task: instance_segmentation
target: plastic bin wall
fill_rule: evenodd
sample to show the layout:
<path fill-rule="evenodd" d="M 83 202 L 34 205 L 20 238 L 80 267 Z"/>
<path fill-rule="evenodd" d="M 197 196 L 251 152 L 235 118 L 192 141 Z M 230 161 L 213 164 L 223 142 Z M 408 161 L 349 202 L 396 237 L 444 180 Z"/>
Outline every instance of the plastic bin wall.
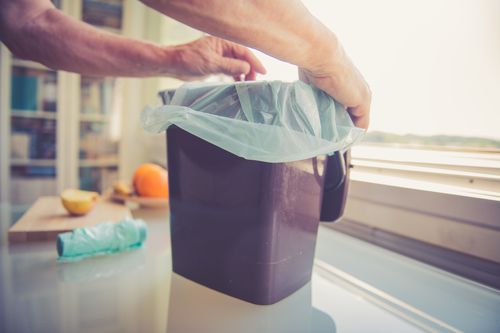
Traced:
<path fill-rule="evenodd" d="M 321 209 L 327 159 L 323 157 L 288 163 L 268 163 L 243 159 L 192 135 L 172 125 L 167 131 L 168 166 L 169 174 L 173 268 L 175 272 L 194 281 L 229 295 L 257 304 L 272 304 L 286 297 L 306 284 L 311 278 L 316 238 Z M 345 200 L 345 188 L 340 188 L 341 199 Z"/>

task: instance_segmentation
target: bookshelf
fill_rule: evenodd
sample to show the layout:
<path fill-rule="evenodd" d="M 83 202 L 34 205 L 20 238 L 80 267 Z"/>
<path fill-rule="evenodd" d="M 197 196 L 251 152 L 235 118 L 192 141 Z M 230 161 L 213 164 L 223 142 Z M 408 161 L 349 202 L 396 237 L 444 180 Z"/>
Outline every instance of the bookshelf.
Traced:
<path fill-rule="evenodd" d="M 15 58 L 4 45 L 0 43 L 0 206 L 0 245 L 6 234 L 5 230 L 42 194 L 56 195 L 66 188 L 80 187 L 102 191 L 116 178 L 130 180 L 136 167 L 142 163 L 151 161 L 161 163 L 165 160 L 165 140 L 163 136 L 151 136 L 142 130 L 139 119 L 144 106 L 158 103 L 157 91 L 178 87 L 182 82 L 168 78 L 153 78 L 143 79 L 123 78 L 117 79 L 88 77 L 62 71 L 54 71 L 35 62 Z M 201 33 L 183 26 L 134 0 L 99 0 L 62 0 L 53 2 L 67 14 L 79 20 L 85 20 L 99 28 L 133 38 L 149 40 L 163 45 L 184 43 L 200 37 Z M 37 85 L 37 93 L 17 102 L 21 107 L 12 105 L 12 75 L 14 71 L 20 76 L 33 76 L 37 79 L 21 79 Z M 30 130 L 44 137 L 43 149 L 33 147 Z M 103 2 L 107 3 L 104 7 L 108 14 L 101 13 L 101 19 L 89 18 Z M 38 84 L 49 85 L 49 89 L 38 89 Z M 110 15 L 114 17 L 111 21 L 105 19 Z"/>
<path fill-rule="evenodd" d="M 8 139 L 9 143 L 5 150 L 9 151 L 8 182 L 9 197 L 12 204 L 12 219 L 16 220 L 33 201 L 41 195 L 51 195 L 57 192 L 57 148 L 58 104 L 57 100 L 59 73 L 36 63 L 11 57 L 9 69 L 10 73 L 10 96 L 7 96 L 10 110 L 8 122 L 10 135 Z"/>
<path fill-rule="evenodd" d="M 8 222 L 3 215 L 0 226 L 5 227 L 15 222 L 38 197 L 45 195 L 56 195 L 66 188 L 75 187 L 102 192 L 115 180 L 119 177 L 120 163 L 124 163 L 120 155 L 121 122 L 123 87 L 120 79 L 87 77 L 71 73 L 53 70 L 35 62 L 17 58 L 11 54 L 4 45 L 0 43 L 0 203 L 9 206 Z M 74 17 L 114 33 L 123 33 L 124 0 L 59 0 L 54 2 L 59 9 Z"/>
<path fill-rule="evenodd" d="M 48 112 L 41 110 L 35 110 L 30 112 L 26 112 L 23 110 L 11 109 L 11 115 L 12 117 L 23 118 L 34 118 L 51 119 L 55 119 L 57 118 L 57 114 L 53 112 Z"/>
<path fill-rule="evenodd" d="M 121 113 L 122 89 L 120 89 L 120 79 L 80 76 L 79 142 L 78 152 L 79 158 L 78 166 L 79 188 L 101 192 L 110 186 L 118 178 L 119 166 L 119 143 L 121 136 Z M 103 30 L 122 35 L 124 4 L 122 0 L 82 0 L 81 5 L 81 20 Z"/>

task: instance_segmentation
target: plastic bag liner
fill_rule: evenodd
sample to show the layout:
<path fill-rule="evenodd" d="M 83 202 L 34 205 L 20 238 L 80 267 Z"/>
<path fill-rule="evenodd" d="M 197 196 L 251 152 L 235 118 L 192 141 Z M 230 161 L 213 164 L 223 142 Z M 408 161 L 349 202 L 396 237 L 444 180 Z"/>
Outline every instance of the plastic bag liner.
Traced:
<path fill-rule="evenodd" d="M 146 108 L 141 117 L 143 129 L 153 133 L 163 132 L 171 125 L 175 125 L 192 134 L 236 155 L 247 159 L 273 163 L 295 161 L 346 150 L 363 136 L 365 130 L 355 127 L 344 107 L 335 101 L 327 94 L 319 89 L 300 81 L 290 83 L 278 81 L 259 81 L 257 82 L 241 82 L 226 84 L 189 83 L 182 86 L 176 90 L 169 104 L 155 108 Z"/>
<path fill-rule="evenodd" d="M 147 236 L 147 225 L 143 220 L 137 219 L 125 219 L 118 222 L 113 222 L 101 223 L 91 227 L 77 228 L 73 231 L 59 234 L 56 243 L 59 256 L 58 261 L 74 261 L 86 258 L 91 256 L 115 253 L 135 249 L 141 247 Z"/>

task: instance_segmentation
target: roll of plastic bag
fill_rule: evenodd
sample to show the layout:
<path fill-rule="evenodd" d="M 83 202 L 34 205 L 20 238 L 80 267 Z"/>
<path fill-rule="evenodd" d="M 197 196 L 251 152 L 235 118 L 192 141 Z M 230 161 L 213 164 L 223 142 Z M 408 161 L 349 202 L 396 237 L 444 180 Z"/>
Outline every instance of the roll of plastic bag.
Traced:
<path fill-rule="evenodd" d="M 300 81 L 290 83 L 278 81 L 242 82 L 227 84 L 188 83 L 176 90 L 171 99 L 169 104 L 155 108 L 146 108 L 141 117 L 143 129 L 153 133 L 161 133 L 171 125 L 175 125 L 192 134 L 236 155 L 247 159 L 274 163 L 301 160 L 338 151 L 344 151 L 363 137 L 365 130 L 355 127 L 344 107 L 320 89 Z"/>
<path fill-rule="evenodd" d="M 92 227 L 78 228 L 70 232 L 59 234 L 57 240 L 57 251 L 59 255 L 59 261 L 66 261 L 79 260 L 91 256 L 115 253 L 130 250 L 141 247 L 147 236 L 147 225 L 143 220 L 137 219 L 126 219 L 118 222 L 109 222 L 98 224 Z"/>

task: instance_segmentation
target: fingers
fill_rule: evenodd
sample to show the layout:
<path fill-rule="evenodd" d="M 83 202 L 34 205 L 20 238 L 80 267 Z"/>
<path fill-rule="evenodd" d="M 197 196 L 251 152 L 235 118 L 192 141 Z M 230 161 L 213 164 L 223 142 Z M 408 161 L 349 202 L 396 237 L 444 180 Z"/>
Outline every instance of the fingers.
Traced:
<path fill-rule="evenodd" d="M 248 48 L 238 44 L 234 43 L 230 43 L 228 46 L 230 47 L 231 54 L 234 58 L 244 60 L 249 63 L 252 69 L 256 72 L 262 74 L 266 74 L 266 69 L 257 57 Z"/>
<path fill-rule="evenodd" d="M 361 103 L 354 107 L 348 107 L 347 109 L 356 126 L 361 128 L 368 129 L 369 124 L 370 108 L 372 95 L 369 87 L 362 78 L 363 86 L 360 95 Z"/>
<path fill-rule="evenodd" d="M 224 50 L 223 55 L 226 57 L 237 59 L 244 61 L 248 63 L 250 67 L 249 71 L 242 74 L 245 74 L 244 80 L 250 80 L 255 80 L 257 76 L 257 73 L 264 74 L 266 73 L 266 69 L 257 57 L 247 48 L 243 46 L 229 41 L 225 41 L 224 46 Z M 239 77 L 235 77 L 236 82 L 240 80 Z"/>
<path fill-rule="evenodd" d="M 299 67 L 298 68 L 298 74 L 299 80 L 300 80 L 308 84 L 310 84 L 312 83 L 310 79 L 306 73 Z"/>
<path fill-rule="evenodd" d="M 256 71 L 252 68 L 251 69 L 249 73 L 245 75 L 245 81 L 252 81 L 256 79 L 257 75 Z"/>
<path fill-rule="evenodd" d="M 348 113 L 356 126 L 362 128 L 367 129 L 369 125 L 369 119 L 371 99 L 371 92 L 369 87 L 356 69 L 353 73 L 359 75 L 355 75 L 348 80 L 338 80 L 334 75 L 328 76 L 316 76 L 303 69 L 299 69 L 299 78 L 306 83 L 311 83 L 331 96 L 346 107 Z"/>
<path fill-rule="evenodd" d="M 225 57 L 221 57 L 218 63 L 218 66 L 221 72 L 224 74 L 239 78 L 242 74 L 246 75 L 250 74 L 251 70 L 251 65 L 247 62 L 242 60 Z"/>
<path fill-rule="evenodd" d="M 351 107 L 347 108 L 347 111 L 351 117 L 351 118 L 356 126 L 362 128 L 367 129 L 369 125 L 369 108 L 362 106 L 359 106 L 355 107 Z"/>
<path fill-rule="evenodd" d="M 222 57 L 220 61 L 220 66 L 223 73 L 227 75 L 232 75 L 235 81 L 239 81 L 244 80 L 246 81 L 255 80 L 257 76 L 257 70 L 245 59 L 234 58 L 226 57 Z"/>

